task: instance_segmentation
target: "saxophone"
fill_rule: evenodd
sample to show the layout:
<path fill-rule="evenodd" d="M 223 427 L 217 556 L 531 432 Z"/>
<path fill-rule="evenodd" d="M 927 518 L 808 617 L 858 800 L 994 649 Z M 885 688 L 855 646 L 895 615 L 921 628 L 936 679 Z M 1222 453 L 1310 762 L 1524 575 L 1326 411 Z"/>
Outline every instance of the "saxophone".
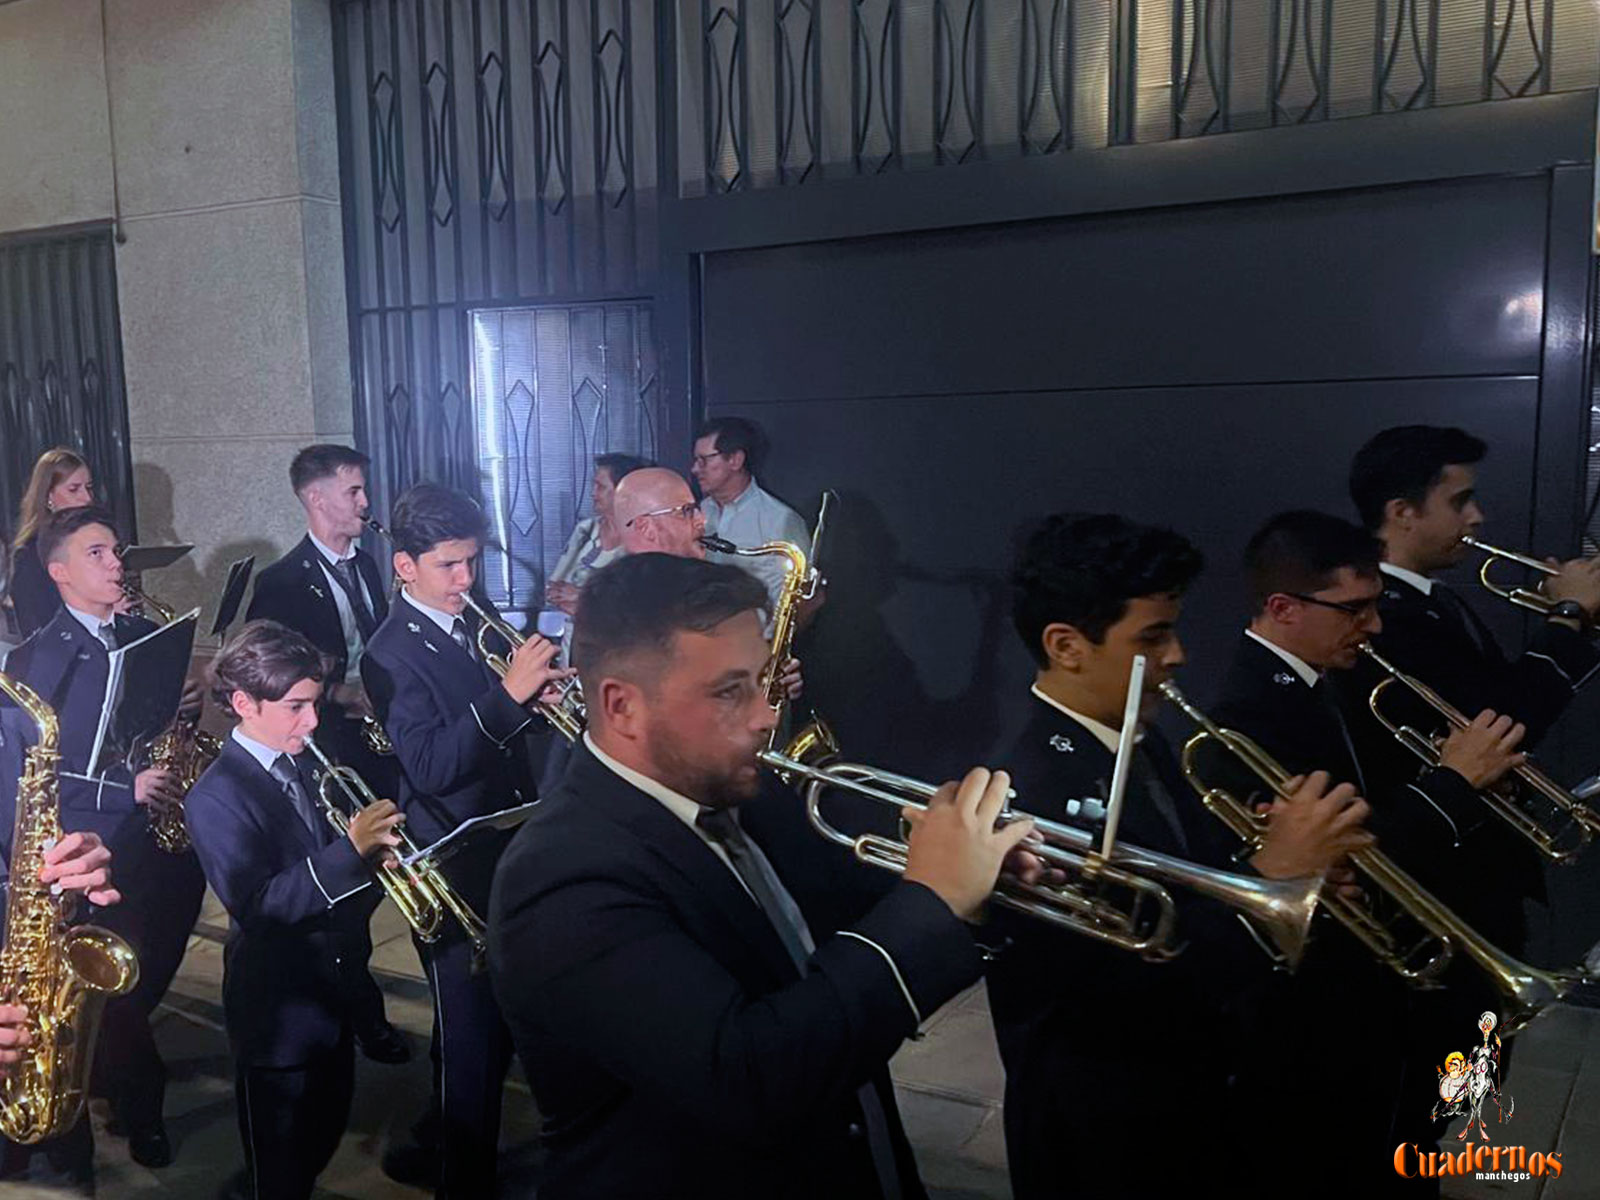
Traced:
<path fill-rule="evenodd" d="M 72 899 L 37 881 L 46 849 L 59 841 L 58 724 L 53 710 L 24 685 L 0 673 L 0 689 L 37 727 L 37 743 L 28 750 L 17 790 L 15 822 L 10 861 L 4 947 L 0 951 L 0 999 L 27 1007 L 27 1030 L 31 1039 L 19 1062 L 0 1075 L 0 1133 L 16 1143 L 32 1144 L 65 1134 L 75 1126 L 84 1108 L 97 1027 L 105 1001 L 129 992 L 138 980 L 138 961 L 128 944 L 108 930 L 90 925 L 67 927 L 66 914 Z"/>
<path fill-rule="evenodd" d="M 834 492 L 824 490 L 809 553 L 791 542 L 775 541 L 744 549 L 711 534 L 698 539 L 706 549 L 720 554 L 742 557 L 782 556 L 787 567 L 783 585 L 774 605 L 769 657 L 764 671 L 767 703 L 779 718 L 769 737 L 768 751 L 775 749 L 789 701 L 780 676 L 792 653 L 800 603 L 813 598 L 824 581 L 815 563 Z M 838 757 L 839 743 L 825 721 L 814 712 L 808 722 L 787 741 L 783 753 L 788 759 L 814 764 Z"/>
<path fill-rule="evenodd" d="M 200 729 L 197 723 L 180 716 L 151 743 L 149 766 L 172 771 L 184 796 L 221 752 L 222 744 L 215 736 Z M 181 803 L 162 811 L 151 810 L 149 830 L 158 848 L 173 855 L 186 853 L 191 845 Z M 152 611 L 162 623 L 170 623 L 177 617 L 174 608 L 151 597 L 134 581 L 124 578 L 123 590 L 141 616 Z"/>

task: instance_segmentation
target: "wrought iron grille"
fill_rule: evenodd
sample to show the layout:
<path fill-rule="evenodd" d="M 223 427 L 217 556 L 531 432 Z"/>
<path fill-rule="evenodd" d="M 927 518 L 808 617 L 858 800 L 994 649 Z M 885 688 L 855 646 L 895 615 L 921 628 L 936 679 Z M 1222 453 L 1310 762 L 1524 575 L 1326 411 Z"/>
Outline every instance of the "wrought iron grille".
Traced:
<path fill-rule="evenodd" d="M 1600 81 L 1600 12 L 1591 0 L 831 0 L 693 0 L 677 5 L 682 105 L 678 126 L 680 195 L 700 195 L 1057 152 L 1587 88 Z"/>
<path fill-rule="evenodd" d="M 370 484 L 376 511 L 384 512 L 399 491 L 425 477 L 476 491 L 481 480 L 471 392 L 473 362 L 469 314 L 482 307 L 552 301 L 569 304 L 648 296 L 655 262 L 656 94 L 654 5 L 643 0 L 340 0 L 334 16 L 346 256 L 358 441 L 374 458 Z M 668 421 L 660 389 L 651 389 L 656 428 Z"/>
<path fill-rule="evenodd" d="M 491 521 L 493 546 L 485 553 L 484 582 L 491 600 L 507 610 L 522 610 L 541 599 L 543 584 L 577 521 L 590 515 L 589 484 L 595 454 L 621 451 L 653 460 L 659 457 L 657 419 L 659 382 L 650 307 L 642 303 L 480 310 L 472 314 L 474 428 L 481 489 Z"/>
<path fill-rule="evenodd" d="M 133 535 L 132 477 L 113 250 L 109 228 L 0 237 L 0 501 L 4 505 L 0 528 L 8 533 L 37 454 L 56 444 L 78 450 L 91 462 L 99 497 L 117 512 L 126 536 Z"/>

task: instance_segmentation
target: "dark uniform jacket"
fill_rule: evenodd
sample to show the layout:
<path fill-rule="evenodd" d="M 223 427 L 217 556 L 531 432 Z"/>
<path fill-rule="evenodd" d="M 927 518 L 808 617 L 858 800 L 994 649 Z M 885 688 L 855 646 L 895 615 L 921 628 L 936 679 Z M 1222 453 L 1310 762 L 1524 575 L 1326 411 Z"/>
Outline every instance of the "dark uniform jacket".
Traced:
<path fill-rule="evenodd" d="M 332 589 L 340 585 L 330 581 L 322 566 L 324 560 L 308 534 L 288 553 L 256 574 L 247 620 L 272 619 L 304 635 L 334 662 L 328 677 L 336 682 L 344 680 L 347 670 L 347 642 Z M 357 548 L 353 561 L 365 587 L 375 621 L 381 625 L 388 615 L 389 604 L 375 561 L 364 550 Z"/>

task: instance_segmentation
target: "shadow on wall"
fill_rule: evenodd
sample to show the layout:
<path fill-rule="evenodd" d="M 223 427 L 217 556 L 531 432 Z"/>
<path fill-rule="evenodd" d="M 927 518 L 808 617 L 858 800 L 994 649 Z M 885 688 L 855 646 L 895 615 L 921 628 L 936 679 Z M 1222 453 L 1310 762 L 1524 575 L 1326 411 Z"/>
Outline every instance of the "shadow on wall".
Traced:
<path fill-rule="evenodd" d="M 819 552 L 820 566 L 829 582 L 827 602 L 801 640 L 798 652 L 804 664 L 808 697 L 838 735 L 846 758 L 889 767 L 924 778 L 951 778 L 999 739 L 1003 718 L 993 702 L 1002 675 L 1009 672 L 1008 588 L 999 573 L 979 570 L 932 571 L 904 562 L 899 541 L 870 495 L 846 490 Z M 944 697 L 931 694 L 910 652 L 896 640 L 886 610 L 891 606 L 934 614 L 954 608 L 967 613 L 976 607 L 976 642 L 958 692 Z"/>
<path fill-rule="evenodd" d="M 206 637 L 214 618 L 231 562 L 253 553 L 258 570 L 277 557 L 277 550 L 269 540 L 259 537 L 242 539 L 210 547 L 197 545 L 194 551 L 170 567 L 147 573 L 142 583 L 147 594 L 181 614 L 197 606 L 202 610 L 197 645 L 203 648 L 216 642 Z M 139 519 L 139 543 L 145 545 L 179 544 L 188 540 L 175 529 L 175 494 L 173 480 L 163 468 L 147 462 L 134 464 L 134 483 Z"/>

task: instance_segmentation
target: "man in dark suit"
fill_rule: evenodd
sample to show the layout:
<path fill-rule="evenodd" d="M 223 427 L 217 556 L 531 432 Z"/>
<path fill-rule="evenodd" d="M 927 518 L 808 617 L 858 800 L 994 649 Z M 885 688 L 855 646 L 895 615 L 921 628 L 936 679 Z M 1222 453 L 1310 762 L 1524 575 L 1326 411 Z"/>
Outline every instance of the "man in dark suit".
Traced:
<path fill-rule="evenodd" d="M 1007 785 L 1005 775 L 974 770 L 958 792 L 949 785 L 915 822 L 905 877 L 868 913 L 834 936 L 814 942 L 780 863 L 742 810 L 762 789 L 756 757 L 775 721 L 763 693 L 765 588 L 738 568 L 657 553 L 624 558 L 590 577 L 580 601 L 574 649 L 591 722 L 562 783 L 518 833 L 496 874 L 490 919 L 490 970 L 545 1123 L 548 1156 L 539 1192 L 545 1200 L 661 1196 L 855 1198 L 922 1195 L 886 1082 L 887 1059 L 931 1012 L 979 976 L 980 957 L 964 925 L 990 894 L 1003 861 L 1031 826 L 1026 821 L 995 830 Z"/>
<path fill-rule="evenodd" d="M 317 1176 L 332 1158 L 346 1124 L 355 1079 L 350 1014 L 339 961 L 359 942 L 379 898 L 371 872 L 378 858 L 400 844 L 393 827 L 402 819 L 393 801 L 381 800 L 349 815 L 347 835 L 339 836 L 314 798 L 319 781 L 313 764 L 303 760 L 306 740 L 317 726 L 325 659 L 311 642 L 272 621 L 256 621 L 243 627 L 212 664 L 213 696 L 240 719 L 230 740 L 187 797 L 186 820 L 207 877 L 230 916 L 223 988 L 225 1017 L 236 1066 L 238 1118 L 252 1200 L 309 1200 Z"/>
<path fill-rule="evenodd" d="M 171 1162 L 172 1152 L 162 1118 L 166 1073 L 148 1023 L 177 970 L 203 898 L 205 881 L 193 852 L 172 855 L 156 848 L 145 809 L 177 803 L 181 797 L 171 772 L 148 768 L 136 773 L 119 763 L 92 774 L 89 761 L 104 699 L 110 651 L 155 630 L 152 622 L 113 611 L 121 596 L 122 569 L 110 513 L 86 506 L 56 513 L 41 529 L 39 550 L 64 602 L 61 611 L 7 658 L 6 671 L 30 686 L 57 711 L 61 732 L 61 812 L 64 829 L 96 832 L 115 855 L 127 901 L 97 919 L 132 944 L 142 964 L 136 989 L 107 1003 L 94 1086 L 112 1102 L 116 1128 L 129 1136 L 131 1155 L 144 1166 L 161 1167 Z"/>
<path fill-rule="evenodd" d="M 309 639 L 331 662 L 319 717 L 319 744 L 337 762 L 358 772 L 380 797 L 395 796 L 399 771 L 392 756 L 373 754 L 363 733 L 363 718 L 373 715 L 359 672 L 363 649 L 388 614 L 388 602 L 376 562 L 358 545 L 368 505 L 365 484 L 366 454 L 337 444 L 317 444 L 298 451 L 290 466 L 290 483 L 306 514 L 308 533 L 293 549 L 257 574 L 247 620 L 271 619 Z M 411 1057 L 406 1041 L 385 1017 L 382 994 L 367 968 L 371 937 L 364 950 L 359 944 L 342 965 L 352 998 L 357 1040 L 365 1056 L 383 1063 L 403 1063 Z"/>
<path fill-rule="evenodd" d="M 1084 938 L 1009 919 L 996 924 L 1013 939 L 989 970 L 990 1001 L 1007 1075 L 1005 1113 L 1008 1155 L 1017 1200 L 1058 1196 L 1069 1187 L 1088 1195 L 1177 1195 L 1218 1171 L 1235 1180 L 1249 1160 L 1247 1130 L 1238 1125 L 1230 1085 L 1244 1039 L 1231 1003 L 1271 965 L 1230 913 L 1187 892 L 1175 892 L 1186 949 L 1174 961 L 1158 962 Z M 991 757 L 1014 775 L 1018 808 L 1059 822 L 1100 823 L 1119 741 L 1133 656 L 1146 656 L 1144 718 L 1160 703 L 1156 689 L 1185 659 L 1176 628 L 1183 593 L 1202 565 L 1199 553 L 1179 535 L 1110 516 L 1056 516 L 1043 521 L 1027 538 L 1014 572 L 1014 624 L 1037 666 L 1022 734 Z M 1239 844 L 1191 795 L 1160 732 L 1145 724 L 1134 754 L 1118 840 L 1216 868 L 1240 870 L 1232 857 Z M 1367 810 L 1347 784 L 1328 789 L 1326 775 L 1314 775 L 1273 810 L 1265 843 L 1248 864 L 1265 877 L 1285 879 L 1322 872 L 1371 839 L 1359 826 Z"/>
<path fill-rule="evenodd" d="M 1364 769 L 1340 706 L 1339 681 L 1356 664 L 1362 642 L 1380 632 L 1380 545 L 1370 534 L 1340 518 L 1308 510 L 1274 516 L 1250 539 L 1243 557 L 1255 607 L 1211 714 L 1218 723 L 1252 739 L 1294 775 L 1323 769 L 1336 779 L 1355 783 L 1374 809 L 1370 822 L 1386 853 L 1412 872 L 1471 852 L 1472 844 L 1500 840 L 1475 789 L 1488 785 L 1519 761 L 1520 726 L 1489 711 L 1445 740 L 1439 767 L 1398 780 Z M 1297 1178 L 1297 1190 L 1330 1198 L 1387 1191 L 1414 1194 L 1429 1183 L 1401 1180 L 1389 1163 L 1395 1142 L 1426 1140 L 1435 1059 L 1413 1053 L 1409 990 L 1402 979 L 1329 921 L 1323 925 L 1296 974 L 1273 976 L 1252 1006 L 1260 1051 L 1246 1058 L 1240 1081 L 1271 1171 L 1290 1171 L 1302 1145 L 1306 1064 L 1339 1062 L 1339 1090 L 1361 1102 L 1344 1106 L 1339 1130 L 1352 1152 L 1323 1160 L 1314 1176 Z M 1220 750 L 1200 759 L 1207 781 L 1223 782 L 1238 798 L 1271 799 L 1261 781 Z M 1404 1087 L 1408 1058 L 1423 1076 Z M 1351 1017 L 1359 1013 L 1359 1043 L 1351 1038 Z"/>
<path fill-rule="evenodd" d="M 431 844 L 468 819 L 536 798 L 525 734 L 533 720 L 526 706 L 551 682 L 569 674 L 551 667 L 556 645 L 535 635 L 509 655 L 509 670 L 502 680 L 479 658 L 465 600 L 486 528 L 482 510 L 462 492 L 423 482 L 398 497 L 391 515 L 395 570 L 403 584 L 399 598 L 362 657 L 362 676 L 403 770 L 399 799 L 410 834 L 419 847 Z M 473 1200 L 492 1194 L 502 1086 L 512 1048 L 480 962 L 467 938 L 452 924 L 435 944 L 418 945 L 435 1003 L 433 1048 L 439 1172 L 437 1196 Z M 449 861 L 446 872 L 464 900 L 480 915 L 486 911 L 491 873 L 508 837 L 488 837 Z M 398 1159 L 392 1150 L 384 1169 L 409 1174 L 418 1155 L 406 1149 Z M 426 1120 L 413 1131 L 422 1151 L 431 1152 L 432 1133 Z"/>

